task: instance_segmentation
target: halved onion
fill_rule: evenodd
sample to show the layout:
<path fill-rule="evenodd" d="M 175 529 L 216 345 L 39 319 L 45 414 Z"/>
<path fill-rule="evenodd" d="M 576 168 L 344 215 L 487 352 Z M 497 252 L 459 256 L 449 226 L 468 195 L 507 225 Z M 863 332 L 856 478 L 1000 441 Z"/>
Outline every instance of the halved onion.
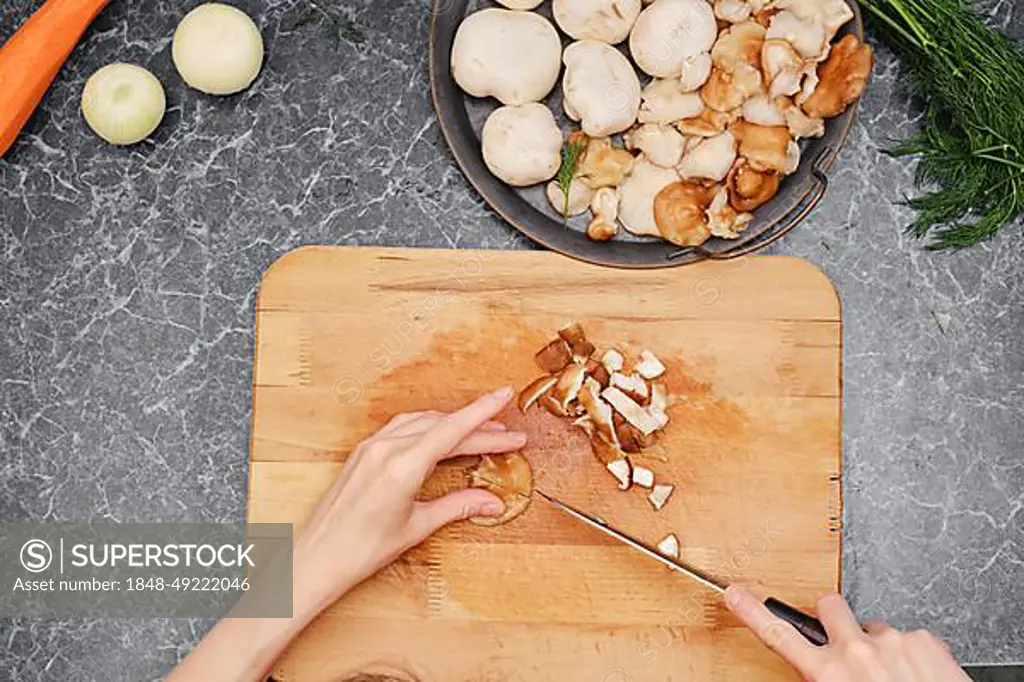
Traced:
<path fill-rule="evenodd" d="M 158 79 L 148 70 L 132 64 L 114 63 L 101 68 L 89 78 L 82 92 L 82 111 L 88 125 L 100 137 L 113 145 L 130 145 L 141 141 L 155 131 L 164 116 L 166 104 L 164 90 Z"/>

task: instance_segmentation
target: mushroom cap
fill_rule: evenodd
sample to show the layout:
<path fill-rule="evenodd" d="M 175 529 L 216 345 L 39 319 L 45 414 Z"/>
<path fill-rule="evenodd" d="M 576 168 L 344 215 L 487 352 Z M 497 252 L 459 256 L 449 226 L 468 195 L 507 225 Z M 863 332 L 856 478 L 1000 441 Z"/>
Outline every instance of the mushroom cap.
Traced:
<path fill-rule="evenodd" d="M 627 150 L 613 146 L 611 140 L 605 136 L 601 138 L 590 138 L 584 158 L 579 167 L 577 177 L 584 183 L 594 189 L 599 189 L 603 187 L 613 187 L 619 185 L 632 169 L 635 161 L 633 155 Z"/>
<path fill-rule="evenodd" d="M 551 91 L 557 81 L 560 68 L 561 42 L 555 29 L 549 21 L 535 13 L 489 8 L 471 14 L 460 24 L 453 42 L 451 64 L 453 77 L 459 86 L 468 94 L 478 97 L 492 96 L 508 106 L 540 101 Z"/>
<path fill-rule="evenodd" d="M 567 34 L 575 40 L 594 40 L 613 45 L 624 41 L 628 36 L 641 10 L 641 0 L 553 0 L 552 11 L 555 22 Z"/>
<path fill-rule="evenodd" d="M 654 199 L 663 188 L 680 180 L 675 170 L 655 165 L 642 155 L 637 158 L 630 174 L 619 187 L 619 220 L 627 231 L 637 236 L 661 236 L 654 215 Z"/>
<path fill-rule="evenodd" d="M 569 183 L 569 191 L 567 213 L 567 217 L 575 217 L 585 212 L 589 207 L 595 191 L 583 182 L 580 178 L 576 177 Z M 561 215 L 566 210 L 565 195 L 557 181 L 551 181 L 546 188 L 546 194 L 550 204 L 557 214 Z"/>
<path fill-rule="evenodd" d="M 492 526 L 506 523 L 522 513 L 529 506 L 533 488 L 533 475 L 529 462 L 520 453 L 512 453 L 505 455 L 483 456 L 477 466 L 469 472 L 471 487 L 485 489 L 502 499 L 505 506 L 503 513 L 495 517 L 473 517 L 469 520 L 477 525 Z"/>
<path fill-rule="evenodd" d="M 790 11 L 802 20 L 812 23 L 817 23 L 825 28 L 829 40 L 845 24 L 854 18 L 854 13 L 845 0 L 773 0 L 771 7 Z"/>
<path fill-rule="evenodd" d="M 655 219 L 662 237 L 673 244 L 684 247 L 701 245 L 711 236 L 706 217 L 706 212 L 714 196 L 715 188 L 708 188 L 694 182 L 679 181 L 671 184 L 660 191 L 655 199 L 654 207 Z"/>
<path fill-rule="evenodd" d="M 710 76 L 712 68 L 712 60 L 710 54 L 706 53 L 699 53 L 701 54 L 687 57 L 683 62 L 681 69 L 681 74 L 679 79 L 680 87 L 683 92 L 693 92 L 697 90 L 707 81 Z"/>
<path fill-rule="evenodd" d="M 873 67 L 873 54 L 869 45 L 863 44 L 855 35 L 851 34 L 844 37 L 833 48 L 828 58 L 818 66 L 816 76 L 818 81 L 813 91 L 803 104 L 803 111 L 813 118 L 829 118 L 839 114 L 860 96 L 866 86 L 867 80 Z"/>
<path fill-rule="evenodd" d="M 757 95 L 744 102 L 742 109 L 742 115 L 745 120 L 751 123 L 763 126 L 786 126 L 785 114 L 775 102 L 764 95 Z"/>
<path fill-rule="evenodd" d="M 654 164 L 665 167 L 674 168 L 682 158 L 685 140 L 680 132 L 671 126 L 661 124 L 646 123 L 628 132 L 623 138 L 628 148 L 642 152 Z"/>
<path fill-rule="evenodd" d="M 783 173 L 786 167 L 788 145 L 792 138 L 786 126 L 764 126 L 751 123 L 745 120 L 740 120 L 733 124 L 731 130 L 739 142 L 739 155 L 747 160 L 751 167 L 758 171 L 773 171 L 777 173 Z"/>
<path fill-rule="evenodd" d="M 500 4 L 508 9 L 524 11 L 532 10 L 542 4 L 543 0 L 495 0 Z"/>
<path fill-rule="evenodd" d="M 604 137 L 627 130 L 636 120 L 640 105 L 641 89 L 639 80 L 633 67 L 621 52 L 605 43 L 593 40 L 582 40 L 572 44 L 564 50 L 563 61 L 566 67 L 562 85 L 566 112 L 573 118 L 580 121 L 583 130 L 589 137 Z"/>
<path fill-rule="evenodd" d="M 707 139 L 699 144 L 692 150 L 685 154 L 676 170 L 680 177 L 711 180 L 717 182 L 724 180 L 736 159 L 736 138 L 729 130 L 719 135 Z"/>
<path fill-rule="evenodd" d="M 785 40 L 791 44 L 801 56 L 807 59 L 816 59 L 822 56 L 828 48 L 828 37 L 824 26 L 815 22 L 802 19 L 791 11 L 783 10 L 773 16 L 766 34 L 766 40 L 779 39 Z"/>
<path fill-rule="evenodd" d="M 717 25 L 711 6 L 704 0 L 657 0 L 644 9 L 637 19 L 630 34 L 629 45 L 633 59 L 644 72 L 652 76 L 662 78 L 679 78 L 685 58 L 710 51 L 718 35 Z"/>
<path fill-rule="evenodd" d="M 715 0 L 714 5 L 714 13 L 717 18 L 733 24 L 744 22 L 752 15 L 753 9 L 749 3 L 744 0 Z"/>
<path fill-rule="evenodd" d="M 695 117 L 703 113 L 706 107 L 700 95 L 695 92 L 688 92 L 684 90 L 683 85 L 679 79 L 655 79 L 649 82 L 642 92 L 642 102 L 637 116 L 640 123 L 661 123 L 668 124 L 681 120 Z"/>
<path fill-rule="evenodd" d="M 728 183 L 729 199 L 733 208 L 741 212 L 750 212 L 771 200 L 778 192 L 780 181 L 780 174 L 770 171 L 757 171 L 748 164 L 739 163 L 729 174 Z"/>
<path fill-rule="evenodd" d="M 562 135 L 550 110 L 544 105 L 537 103 L 529 103 L 519 106 L 508 106 L 500 107 L 490 114 L 484 124 L 481 137 L 483 158 L 490 171 L 501 180 L 512 186 L 528 186 L 549 180 L 556 174 L 561 163 Z"/>

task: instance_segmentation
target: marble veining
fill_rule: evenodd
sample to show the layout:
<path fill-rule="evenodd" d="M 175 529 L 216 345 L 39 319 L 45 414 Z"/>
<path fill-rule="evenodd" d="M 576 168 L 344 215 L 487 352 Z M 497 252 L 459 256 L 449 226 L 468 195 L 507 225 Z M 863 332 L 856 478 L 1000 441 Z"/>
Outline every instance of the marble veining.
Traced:
<path fill-rule="evenodd" d="M 260 26 L 268 48 L 265 66 L 253 89 L 219 100 L 186 89 L 170 64 L 170 37 L 177 20 L 195 3 L 182 0 L 115 0 L 86 35 L 21 139 L 0 164 L 0 425 L 0 515 L 4 520 L 239 521 L 244 515 L 254 299 L 261 272 L 280 255 L 302 244 L 370 244 L 456 248 L 532 248 L 483 205 L 454 165 L 433 117 L 426 72 L 427 0 L 324 0 L 337 16 L 332 22 L 304 0 L 239 0 Z M 911 214 L 898 202 L 912 190 L 914 165 L 880 153 L 890 140 L 914 130 L 922 114 L 893 55 L 882 47 L 871 89 L 832 177 L 832 190 L 812 217 L 772 250 L 809 259 L 830 276 L 844 300 L 845 591 L 862 617 L 885 617 L 903 627 L 929 627 L 946 637 L 963 663 L 1024 663 L 1024 459 L 1021 454 L 1024 437 L 1024 261 L 1019 224 L 986 244 L 958 253 L 930 253 L 901 231 Z M 69 681 L 159 679 L 204 633 L 207 621 L 0 621 L 0 678 Z M 106 146 L 88 131 L 78 110 L 85 77 L 110 61 L 136 62 L 156 72 L 167 90 L 168 117 L 151 140 L 127 150 Z M 991 20 L 1019 39 L 1024 33 L 1024 13 L 1010 0 L 986 2 Z M 1 41 L 40 0 L 6 0 L 0 8 Z"/>

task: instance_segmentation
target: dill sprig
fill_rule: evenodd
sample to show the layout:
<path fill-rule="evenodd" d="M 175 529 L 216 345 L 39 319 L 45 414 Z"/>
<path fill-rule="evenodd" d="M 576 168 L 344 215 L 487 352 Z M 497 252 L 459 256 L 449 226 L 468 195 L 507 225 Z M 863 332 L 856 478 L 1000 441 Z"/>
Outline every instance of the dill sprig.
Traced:
<path fill-rule="evenodd" d="M 937 184 L 939 188 L 907 201 L 918 213 L 908 230 L 919 237 L 931 236 L 930 249 L 970 246 L 994 235 L 1024 211 L 1024 55 L 1002 33 L 986 25 L 977 11 L 962 0 L 860 0 L 890 41 L 902 53 L 912 73 L 915 90 L 928 100 L 928 112 L 922 132 L 888 151 L 894 156 L 920 156 L 917 182 Z"/>
<path fill-rule="evenodd" d="M 561 163 L 556 176 L 556 181 L 564 196 L 563 219 L 568 223 L 569 213 L 569 201 L 571 184 L 577 173 L 579 164 L 586 147 L 585 139 L 575 139 L 571 135 L 569 139 L 564 145 L 561 154 Z"/>

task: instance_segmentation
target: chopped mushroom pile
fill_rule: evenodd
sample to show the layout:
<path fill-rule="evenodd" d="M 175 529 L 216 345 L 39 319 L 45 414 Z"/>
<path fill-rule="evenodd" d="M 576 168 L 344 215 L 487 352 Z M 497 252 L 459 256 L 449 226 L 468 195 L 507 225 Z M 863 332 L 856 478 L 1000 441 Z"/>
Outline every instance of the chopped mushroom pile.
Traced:
<path fill-rule="evenodd" d="M 518 406 L 524 413 L 533 408 L 543 409 L 559 417 L 569 419 L 588 435 L 594 455 L 614 479 L 622 491 L 636 486 L 645 491 L 648 501 L 659 512 L 667 503 L 674 490 L 674 485 L 657 481 L 653 470 L 633 463 L 631 458 L 654 443 L 658 435 L 668 424 L 668 396 L 663 379 L 667 368 L 652 351 L 645 350 L 629 362 L 620 350 L 610 348 L 599 352 L 578 323 L 558 331 L 558 336 L 535 354 L 535 361 L 545 374 L 531 382 L 519 393 Z"/>
<path fill-rule="evenodd" d="M 574 39 L 561 54 L 565 114 L 583 128 L 569 135 L 569 144 L 583 143 L 575 165 L 561 169 L 546 189 L 553 210 L 567 218 L 591 211 L 587 234 L 594 241 L 608 241 L 620 234 L 619 225 L 632 235 L 654 237 L 682 246 L 696 246 L 711 238 L 737 239 L 752 220 L 753 212 L 776 196 L 782 178 L 800 168 L 800 139 L 824 136 L 826 119 L 838 116 L 861 96 L 874 63 L 871 49 L 851 33 L 832 44 L 840 28 L 855 16 L 845 0 L 618 0 L 553 0 L 557 27 Z M 490 9 L 470 15 L 459 29 L 451 62 L 457 82 L 471 95 L 491 95 L 514 107 L 543 100 L 553 87 L 559 59 L 550 39 L 555 27 L 537 13 Z M 501 179 L 519 186 L 550 180 L 554 175 L 550 130 L 538 139 L 524 127 L 504 144 L 527 157 L 520 163 L 489 164 Z M 541 3 L 529 1 L 511 8 L 532 9 Z M 628 40 L 628 51 L 612 47 Z M 642 87 L 639 76 L 650 77 Z"/>

